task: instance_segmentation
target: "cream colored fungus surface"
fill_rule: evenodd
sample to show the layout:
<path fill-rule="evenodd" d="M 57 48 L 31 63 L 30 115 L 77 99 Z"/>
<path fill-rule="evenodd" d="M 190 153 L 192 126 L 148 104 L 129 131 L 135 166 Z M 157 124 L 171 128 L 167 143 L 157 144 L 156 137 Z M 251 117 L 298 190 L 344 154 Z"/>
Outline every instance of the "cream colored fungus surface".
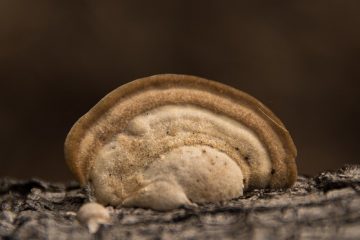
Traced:
<path fill-rule="evenodd" d="M 182 205 L 191 206 L 195 203 L 212 202 L 231 199 L 242 195 L 250 176 L 245 175 L 244 168 L 255 168 L 257 173 L 261 178 L 260 186 L 265 187 L 270 178 L 271 164 L 267 151 L 254 132 L 238 122 L 230 118 L 193 105 L 165 105 L 151 110 L 137 116 L 130 121 L 126 130 L 118 134 L 99 151 L 90 173 L 90 183 L 99 202 L 105 204 L 130 206 L 147 207 L 160 210 L 172 209 Z"/>

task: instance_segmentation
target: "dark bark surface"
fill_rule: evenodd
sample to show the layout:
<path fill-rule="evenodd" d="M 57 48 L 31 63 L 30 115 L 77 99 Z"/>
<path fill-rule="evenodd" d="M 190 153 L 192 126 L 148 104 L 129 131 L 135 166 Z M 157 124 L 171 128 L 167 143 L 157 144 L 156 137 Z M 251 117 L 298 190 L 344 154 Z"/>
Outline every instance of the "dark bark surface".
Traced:
<path fill-rule="evenodd" d="M 7 179 L 0 179 L 0 201 L 1 205 L 0 220 L 0 236 L 4 239 L 245 239 L 249 238 L 258 239 L 360 239 L 360 166 L 348 166 L 334 172 L 325 172 L 316 177 L 312 178 L 301 176 L 291 189 L 274 191 L 268 190 L 256 190 L 246 193 L 242 198 L 219 204 L 207 204 L 195 209 L 179 209 L 168 212 L 159 212 L 141 209 L 110 209 L 112 217 L 112 224 L 101 227 L 97 233 L 92 235 L 76 219 L 76 212 L 87 199 L 85 192 L 76 183 L 64 184 L 55 184 L 37 180 L 22 181 Z"/>

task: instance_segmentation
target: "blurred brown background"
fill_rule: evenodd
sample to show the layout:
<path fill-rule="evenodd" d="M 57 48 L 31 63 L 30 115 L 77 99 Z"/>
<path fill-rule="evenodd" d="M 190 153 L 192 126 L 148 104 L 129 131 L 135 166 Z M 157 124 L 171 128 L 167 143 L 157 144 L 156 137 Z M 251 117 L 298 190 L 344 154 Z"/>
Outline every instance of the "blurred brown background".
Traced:
<path fill-rule="evenodd" d="M 301 173 L 314 174 L 326 169 L 335 169 L 346 163 L 358 163 L 360 103 L 359 84 L 360 76 L 360 1 L 323 0 L 319 1 L 252 1 L 248 3 L 240 1 L 92 1 L 88 0 L 66 1 L 53 1 L 1 0 L 0 6 L 0 175 L 22 178 L 39 177 L 56 181 L 72 179 L 63 159 L 63 142 L 68 131 L 74 122 L 108 92 L 120 85 L 137 78 L 160 73 L 180 73 L 196 75 L 226 83 L 248 92 L 268 105 L 284 122 L 290 131 L 298 148 L 298 165 Z"/>

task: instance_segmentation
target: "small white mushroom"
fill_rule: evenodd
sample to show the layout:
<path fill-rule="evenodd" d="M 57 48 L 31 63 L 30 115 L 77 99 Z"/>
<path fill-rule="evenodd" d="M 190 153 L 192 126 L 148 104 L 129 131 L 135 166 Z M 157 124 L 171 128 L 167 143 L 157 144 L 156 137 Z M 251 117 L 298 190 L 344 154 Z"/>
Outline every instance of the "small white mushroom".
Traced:
<path fill-rule="evenodd" d="M 65 143 L 65 154 L 68 165 L 81 184 L 89 184 L 93 190 L 96 200 L 101 203 L 117 206 L 134 206 L 165 210 L 183 206 L 193 207 L 197 203 L 215 202 L 232 199 L 241 196 L 244 191 L 253 188 L 280 188 L 292 186 L 297 176 L 295 159 L 296 155 L 296 148 L 288 132 L 281 121 L 259 101 L 245 93 L 228 86 L 212 81 L 190 76 L 166 74 L 149 77 L 133 81 L 118 88 L 105 97 L 85 115 L 77 121 L 69 133 Z"/>
<path fill-rule="evenodd" d="M 109 224 L 110 222 L 110 216 L 108 210 L 100 204 L 93 202 L 90 203 L 87 203 L 82 206 L 79 210 L 77 214 L 77 218 L 80 223 L 87 227 L 90 233 L 95 233 L 99 230 L 98 229 L 101 224 Z"/>

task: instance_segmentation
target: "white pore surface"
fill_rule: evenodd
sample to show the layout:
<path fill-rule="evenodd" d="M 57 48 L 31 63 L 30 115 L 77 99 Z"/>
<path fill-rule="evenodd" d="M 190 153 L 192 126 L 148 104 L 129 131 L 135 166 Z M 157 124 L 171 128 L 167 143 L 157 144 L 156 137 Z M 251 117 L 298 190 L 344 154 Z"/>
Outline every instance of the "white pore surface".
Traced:
<path fill-rule="evenodd" d="M 148 208 L 152 208 L 158 210 L 167 210 L 182 206 L 192 206 L 192 202 L 200 203 L 207 202 L 217 202 L 222 200 L 226 200 L 241 196 L 243 193 L 243 175 L 238 165 L 225 154 L 207 146 L 183 146 L 160 156 L 159 160 L 152 163 L 143 173 L 143 181 L 145 186 L 132 196 L 126 199 L 123 203 L 126 206 L 135 206 Z"/>
<path fill-rule="evenodd" d="M 250 169 L 260 178 L 259 187 L 265 187 L 269 180 L 271 169 L 271 162 L 266 150 L 254 132 L 242 124 L 226 116 L 221 115 L 202 108 L 190 105 L 167 105 L 151 110 L 140 115 L 131 120 L 126 131 L 118 134 L 100 151 L 90 174 L 91 183 L 98 201 L 107 204 L 146 207 L 161 210 L 165 210 L 177 207 L 181 205 L 192 205 L 192 203 L 213 202 L 230 199 L 241 195 L 244 187 L 243 180 L 251 181 L 251 174 L 247 180 L 242 170 L 241 159 L 248 158 Z"/>

